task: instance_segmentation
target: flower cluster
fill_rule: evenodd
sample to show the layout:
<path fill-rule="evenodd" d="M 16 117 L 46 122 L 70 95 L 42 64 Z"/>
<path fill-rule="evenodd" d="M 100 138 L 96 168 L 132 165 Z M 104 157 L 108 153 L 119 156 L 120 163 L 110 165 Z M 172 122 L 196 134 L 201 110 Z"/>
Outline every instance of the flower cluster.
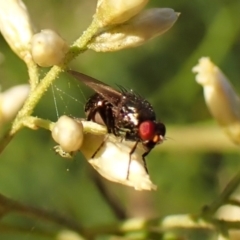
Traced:
<path fill-rule="evenodd" d="M 146 10 L 142 10 L 149 0 L 134 0 L 130 1 L 124 0 L 119 1 L 113 0 L 99 0 L 97 4 L 96 12 L 93 18 L 93 22 L 97 25 L 98 30 L 87 44 L 87 48 L 99 52 L 117 51 L 126 48 L 130 48 L 138 46 L 157 36 L 162 34 L 171 28 L 176 21 L 179 15 L 173 9 L 167 8 L 155 8 Z M 41 67 L 47 67 L 61 64 L 65 56 L 69 49 L 67 44 L 57 33 L 52 30 L 46 29 L 34 34 L 33 29 L 33 25 L 28 13 L 27 8 L 21 0 L 11 0 L 6 2 L 1 0 L 0 5 L 0 30 L 10 46 L 19 57 L 27 63 L 32 60 Z"/>
<path fill-rule="evenodd" d="M 16 87 L 0 95 L 0 123 L 5 122 L 11 119 L 20 111 L 13 124 L 14 133 L 19 130 L 22 126 L 30 126 L 34 129 L 38 128 L 37 121 L 32 124 L 32 122 L 27 123 L 38 101 L 60 72 L 66 69 L 69 62 L 81 52 L 90 49 L 99 52 L 117 51 L 126 48 L 130 48 L 138 46 L 157 36 L 162 34 L 172 27 L 178 18 L 179 14 L 168 8 L 155 8 L 146 10 L 142 10 L 147 4 L 149 0 L 98 0 L 92 23 L 79 39 L 70 47 L 54 30 L 46 29 L 36 33 L 31 20 L 27 9 L 22 0 L 9 0 L 7 1 L 0 1 L 0 30 L 9 45 L 12 49 L 27 65 L 30 78 L 30 86 Z M 133 148 L 134 142 L 124 140 L 110 134 L 106 134 L 106 130 L 103 126 L 105 132 L 98 135 L 93 131 L 98 131 L 97 124 L 88 131 L 90 123 L 83 122 L 66 116 L 61 116 L 54 125 L 48 128 L 52 133 L 53 139 L 59 144 L 55 149 L 61 156 L 70 157 L 76 152 L 80 150 L 84 155 L 90 164 L 102 175 L 109 180 L 121 183 L 133 187 L 138 190 L 151 190 L 157 188 L 152 183 L 146 171 L 142 157 L 144 152 L 139 145 L 129 159 L 129 154 Z M 39 79 L 39 67 L 50 67 L 54 66 L 43 79 Z M 24 112 L 19 110 L 22 106 L 27 97 L 27 101 L 23 107 Z M 43 124 L 45 129 L 47 124 Z M 11 94 L 15 94 L 14 98 Z"/>

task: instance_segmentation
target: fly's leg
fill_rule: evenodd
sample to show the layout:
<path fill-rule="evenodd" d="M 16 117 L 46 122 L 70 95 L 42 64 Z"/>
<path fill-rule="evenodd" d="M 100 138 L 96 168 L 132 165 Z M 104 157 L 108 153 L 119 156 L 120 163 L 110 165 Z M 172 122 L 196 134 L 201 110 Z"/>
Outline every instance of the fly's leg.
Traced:
<path fill-rule="evenodd" d="M 148 170 L 145 158 L 149 153 L 151 151 L 149 151 L 145 152 L 142 156 L 142 159 L 144 164 L 144 168 L 145 168 L 147 174 L 148 174 Z"/>
<path fill-rule="evenodd" d="M 129 177 L 130 167 L 131 161 L 131 157 L 134 152 L 135 151 L 138 144 L 138 141 L 136 141 L 136 142 L 131 150 L 129 154 L 129 158 L 127 172 L 127 176 L 126 178 L 128 181 Z"/>
<path fill-rule="evenodd" d="M 108 135 L 106 135 L 103 140 L 101 144 L 99 146 L 94 153 L 91 158 L 92 158 L 93 160 L 96 155 L 100 150 L 103 146 L 108 138 Z"/>

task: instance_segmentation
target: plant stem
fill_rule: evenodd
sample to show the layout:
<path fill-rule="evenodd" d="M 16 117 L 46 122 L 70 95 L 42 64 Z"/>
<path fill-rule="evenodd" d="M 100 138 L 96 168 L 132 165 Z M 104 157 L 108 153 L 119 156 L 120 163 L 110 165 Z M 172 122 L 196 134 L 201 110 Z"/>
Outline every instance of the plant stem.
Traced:
<path fill-rule="evenodd" d="M 91 169 L 89 169 L 91 179 L 94 183 L 102 197 L 103 197 L 105 201 L 111 209 L 115 215 L 119 220 L 123 220 L 127 218 L 126 210 L 123 207 L 119 200 L 112 194 L 108 190 L 105 184 L 104 184 L 100 175 Z"/>
<path fill-rule="evenodd" d="M 16 201 L 6 197 L 0 194 L 0 212 L 2 216 L 7 214 L 11 212 L 18 213 L 19 213 L 25 216 L 33 218 L 40 219 L 57 224 L 58 224 L 73 230 L 81 234 L 83 233 L 83 230 L 81 226 L 77 223 L 63 216 L 57 214 L 53 212 L 51 212 L 33 207 L 22 204 Z"/>
<path fill-rule="evenodd" d="M 98 25 L 96 21 L 93 21 L 92 23 L 79 39 L 74 42 L 70 48 L 63 61 L 59 66 L 53 66 L 50 70 L 46 75 L 35 88 L 32 86 L 32 91 L 21 110 L 18 113 L 14 121 L 11 129 L 0 141 L 0 153 L 2 152 L 11 140 L 14 135 L 24 126 L 23 121 L 24 118 L 31 115 L 35 107 L 44 94 L 53 82 L 58 76 L 59 74 L 67 68 L 69 62 L 79 55 L 79 54 L 87 49 L 87 44 L 98 30 Z M 36 65 L 32 65 L 33 69 L 29 69 L 31 79 L 34 78 L 33 73 L 37 74 L 37 69 L 35 69 Z M 32 82 L 36 82 L 37 76 L 36 79 Z"/>
<path fill-rule="evenodd" d="M 227 185 L 219 197 L 209 206 L 204 209 L 203 214 L 204 216 L 209 217 L 207 216 L 212 216 L 218 209 L 218 208 L 227 203 L 229 199 L 232 194 L 236 189 L 239 186 L 240 182 L 240 172 L 238 172 L 235 176 Z"/>
<path fill-rule="evenodd" d="M 44 128 L 44 129 L 52 131 L 50 130 L 52 130 L 55 123 L 50 121 L 51 120 L 47 120 L 36 117 L 28 116 L 30 117 L 25 117 L 23 121 L 24 126 L 25 126 L 31 129 L 36 130 L 40 127 L 40 128 Z"/>
<path fill-rule="evenodd" d="M 39 73 L 38 69 L 39 71 L 37 64 L 36 66 L 36 62 L 35 64 L 31 58 L 26 64 L 27 64 L 28 70 L 29 79 L 31 90 L 32 92 L 35 89 L 39 82 Z"/>

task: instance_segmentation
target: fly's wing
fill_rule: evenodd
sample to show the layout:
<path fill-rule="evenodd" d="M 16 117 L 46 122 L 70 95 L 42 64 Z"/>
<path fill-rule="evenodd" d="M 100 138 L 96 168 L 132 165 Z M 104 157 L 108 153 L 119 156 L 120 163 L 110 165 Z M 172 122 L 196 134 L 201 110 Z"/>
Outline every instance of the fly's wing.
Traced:
<path fill-rule="evenodd" d="M 120 102 L 122 95 L 121 93 L 116 90 L 112 88 L 108 85 L 98 80 L 86 75 L 82 73 L 71 70 L 66 71 L 78 80 L 82 82 L 86 85 L 91 88 L 105 99 L 111 103 L 111 104 L 116 105 Z"/>

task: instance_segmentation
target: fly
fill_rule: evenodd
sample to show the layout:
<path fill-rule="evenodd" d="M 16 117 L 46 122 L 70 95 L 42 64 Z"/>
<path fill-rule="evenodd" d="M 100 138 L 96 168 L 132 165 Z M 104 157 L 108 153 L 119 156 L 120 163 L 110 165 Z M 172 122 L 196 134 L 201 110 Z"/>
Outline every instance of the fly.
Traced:
<path fill-rule="evenodd" d="M 112 133 L 116 136 L 124 138 L 125 140 L 134 141 L 135 143 L 129 154 L 129 159 L 127 175 L 127 180 L 129 175 L 129 169 L 131 161 L 131 156 L 134 152 L 138 144 L 141 143 L 146 151 L 142 154 L 142 158 L 146 172 L 148 172 L 145 158 L 155 146 L 155 145 L 163 142 L 166 131 L 165 125 L 162 123 L 156 120 L 156 116 L 152 106 L 148 101 L 132 91 L 133 90 L 128 90 L 121 86 L 118 86 L 119 90 L 114 89 L 108 85 L 98 80 L 79 72 L 68 70 L 69 73 L 89 87 L 93 89 L 96 93 L 89 98 L 85 106 L 85 113 L 88 121 L 92 121 L 106 126 L 108 133 Z M 94 157 L 99 149 L 93 154 Z"/>

